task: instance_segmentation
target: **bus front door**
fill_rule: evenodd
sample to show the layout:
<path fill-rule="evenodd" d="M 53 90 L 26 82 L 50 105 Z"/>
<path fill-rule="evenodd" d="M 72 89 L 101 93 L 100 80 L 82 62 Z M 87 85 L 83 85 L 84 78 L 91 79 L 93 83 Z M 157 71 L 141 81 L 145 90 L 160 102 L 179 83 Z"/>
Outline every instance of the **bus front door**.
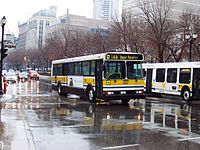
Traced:
<path fill-rule="evenodd" d="M 96 62 L 95 77 L 95 82 L 96 96 L 97 98 L 101 98 L 103 95 L 103 84 L 102 86 L 103 82 L 102 84 L 102 78 L 103 64 L 103 60 L 97 60 Z"/>
<path fill-rule="evenodd" d="M 152 77 L 153 69 L 147 69 L 146 82 L 146 93 L 149 94 L 152 92 Z"/>
<path fill-rule="evenodd" d="M 192 90 L 192 94 L 194 98 L 200 98 L 200 75 L 199 77 L 200 72 L 200 68 L 194 68 L 193 73 L 193 77 Z"/>

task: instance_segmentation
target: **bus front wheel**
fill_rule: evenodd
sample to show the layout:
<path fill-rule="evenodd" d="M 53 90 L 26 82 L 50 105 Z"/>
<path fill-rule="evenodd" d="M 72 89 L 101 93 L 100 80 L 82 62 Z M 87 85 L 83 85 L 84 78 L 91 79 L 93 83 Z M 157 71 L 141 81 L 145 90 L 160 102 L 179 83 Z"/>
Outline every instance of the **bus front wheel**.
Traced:
<path fill-rule="evenodd" d="M 87 91 L 87 97 L 89 101 L 89 102 L 93 103 L 96 102 L 94 90 L 91 88 L 90 87 Z"/>
<path fill-rule="evenodd" d="M 184 90 L 183 90 L 182 94 L 183 100 L 188 102 L 191 101 L 190 92 L 190 90 L 186 89 Z"/>

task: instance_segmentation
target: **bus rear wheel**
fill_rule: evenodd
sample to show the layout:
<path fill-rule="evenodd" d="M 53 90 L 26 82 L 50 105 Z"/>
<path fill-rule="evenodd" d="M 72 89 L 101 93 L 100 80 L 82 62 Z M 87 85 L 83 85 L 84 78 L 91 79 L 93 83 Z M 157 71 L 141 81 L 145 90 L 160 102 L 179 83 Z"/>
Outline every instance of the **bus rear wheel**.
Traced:
<path fill-rule="evenodd" d="M 183 100 L 188 102 L 191 101 L 190 92 L 188 89 L 186 89 L 182 92 L 182 96 Z"/>
<path fill-rule="evenodd" d="M 95 103 L 96 101 L 95 97 L 95 93 L 93 89 L 91 88 L 90 87 L 87 91 L 87 97 L 90 103 Z"/>
<path fill-rule="evenodd" d="M 63 93 L 61 84 L 58 84 L 57 88 L 59 96 L 60 95 L 64 94 Z"/>

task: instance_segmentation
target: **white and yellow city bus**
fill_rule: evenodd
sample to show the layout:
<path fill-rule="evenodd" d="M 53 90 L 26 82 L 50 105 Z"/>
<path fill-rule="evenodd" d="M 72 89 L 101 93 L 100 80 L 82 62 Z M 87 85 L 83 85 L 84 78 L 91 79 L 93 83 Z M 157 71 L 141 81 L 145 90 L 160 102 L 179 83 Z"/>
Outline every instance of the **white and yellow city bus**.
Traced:
<path fill-rule="evenodd" d="M 87 97 L 91 103 L 97 100 L 116 100 L 114 99 L 122 100 L 123 103 L 127 103 L 130 99 L 144 97 L 143 93 L 144 89 L 144 80 L 142 70 L 143 55 L 139 53 L 123 52 L 106 52 L 108 53 L 97 54 L 72 58 L 56 60 L 52 61 L 52 66 L 51 81 L 53 89 L 58 91 L 59 94 L 67 94 L 69 93 L 79 95 L 82 97 Z"/>
<path fill-rule="evenodd" d="M 187 101 L 191 101 L 193 97 L 194 98 L 200 98 L 200 62 L 179 62 L 177 63 L 150 63 L 142 64 L 143 69 L 146 71 L 146 83 L 145 85 L 146 93 L 151 93 L 168 94 L 173 95 L 182 96 L 183 100 Z"/>

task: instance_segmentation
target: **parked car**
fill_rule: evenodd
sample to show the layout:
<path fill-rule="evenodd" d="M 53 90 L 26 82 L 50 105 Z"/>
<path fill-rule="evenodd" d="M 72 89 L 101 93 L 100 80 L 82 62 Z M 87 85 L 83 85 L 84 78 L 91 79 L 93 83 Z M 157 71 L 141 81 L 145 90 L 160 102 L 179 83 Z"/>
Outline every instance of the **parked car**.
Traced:
<path fill-rule="evenodd" d="M 18 75 L 18 79 L 21 80 L 27 80 L 28 78 L 28 73 L 24 71 L 22 73 L 21 71 Z"/>
<path fill-rule="evenodd" d="M 2 70 L 2 75 L 5 75 L 7 72 L 7 70 Z"/>
<path fill-rule="evenodd" d="M 18 78 L 16 74 L 14 73 L 16 72 L 7 72 L 5 75 L 5 79 L 7 82 L 11 82 L 16 83 Z"/>
<path fill-rule="evenodd" d="M 28 78 L 30 79 L 34 79 L 39 80 L 39 76 L 38 72 L 34 70 L 30 70 L 28 73 Z"/>

